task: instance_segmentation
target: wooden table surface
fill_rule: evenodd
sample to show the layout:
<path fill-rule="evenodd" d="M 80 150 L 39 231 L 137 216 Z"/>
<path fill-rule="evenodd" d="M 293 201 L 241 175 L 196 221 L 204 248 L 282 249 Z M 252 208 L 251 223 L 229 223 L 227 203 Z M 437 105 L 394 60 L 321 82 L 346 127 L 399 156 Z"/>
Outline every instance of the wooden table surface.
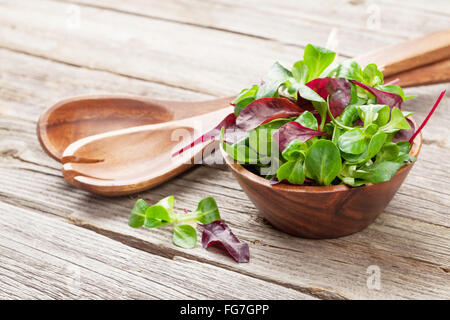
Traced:
<path fill-rule="evenodd" d="M 131 197 L 106 198 L 75 189 L 62 178 L 61 165 L 43 153 L 36 136 L 36 121 L 42 111 L 61 99 L 86 93 L 125 93 L 172 99 L 191 100 L 231 95 L 260 80 L 276 59 L 288 66 L 301 57 L 305 45 L 310 42 L 325 46 L 330 34 L 341 58 L 347 58 L 393 43 L 450 27 L 450 6 L 448 0 L 428 1 L 414 0 L 376 1 L 354 0 L 345 1 L 206 0 L 72 0 L 0 0 L 0 298 L 63 299 L 139 298 L 160 299 L 367 299 L 382 298 L 419 299 L 423 298 L 450 299 L 450 125 L 449 93 L 423 132 L 424 143 L 419 159 L 405 182 L 383 214 L 367 229 L 351 236 L 332 240 L 305 240 L 281 233 L 266 223 L 226 168 L 199 166 L 156 188 Z M 251 261 L 247 264 L 238 264 L 217 250 L 204 250 L 200 245 L 190 250 L 181 249 L 171 244 L 171 229 L 131 229 L 127 224 L 129 213 L 136 199 L 142 197 L 152 203 L 172 193 L 176 197 L 176 209 L 193 209 L 204 196 L 215 196 L 222 215 L 237 236 L 250 245 Z M 407 94 L 415 94 L 419 97 L 404 104 L 405 109 L 414 111 L 417 121 L 422 120 L 441 90 L 450 87 L 446 84 L 406 89 Z M 379 271 L 380 288 L 366 283 Z"/>

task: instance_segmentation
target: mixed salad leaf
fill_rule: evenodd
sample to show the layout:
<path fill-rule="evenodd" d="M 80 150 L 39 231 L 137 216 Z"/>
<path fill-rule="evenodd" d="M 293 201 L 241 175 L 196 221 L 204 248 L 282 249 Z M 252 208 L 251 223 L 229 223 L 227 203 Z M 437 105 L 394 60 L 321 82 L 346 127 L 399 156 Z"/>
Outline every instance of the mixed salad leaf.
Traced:
<path fill-rule="evenodd" d="M 202 246 L 205 248 L 217 244 L 221 246 L 238 262 L 249 262 L 249 249 L 248 244 L 239 241 L 237 237 L 231 232 L 231 230 L 221 218 L 219 212 L 216 202 L 213 197 L 206 197 L 199 202 L 197 208 L 193 212 L 176 213 L 174 210 L 174 196 L 169 196 L 162 199 L 150 207 L 142 198 L 137 200 L 131 212 L 128 223 L 130 227 L 137 228 L 143 226 L 147 228 L 154 228 L 173 225 L 173 233 L 172 240 L 174 245 L 184 248 L 194 248 L 197 243 L 197 236 L 196 225 L 202 232 Z"/>
<path fill-rule="evenodd" d="M 373 62 L 363 68 L 356 61 L 346 61 L 337 65 L 333 64 L 335 52 L 309 44 L 305 48 L 303 59 L 294 63 L 290 70 L 277 62 L 270 69 L 265 82 L 243 90 L 231 103 L 236 107 L 226 123 L 222 122 L 220 134 L 217 127 L 203 136 L 216 139 L 220 135 L 223 148 L 235 160 L 251 171 L 270 180 L 272 184 L 281 183 L 324 186 L 342 184 L 354 187 L 390 180 L 402 166 L 417 159 L 409 155 L 411 143 L 434 111 L 444 93 L 440 97 L 422 125 L 416 130 L 412 121 L 408 118 L 413 114 L 402 110 L 403 102 L 414 97 L 405 95 L 401 87 L 392 83 L 385 84 L 383 74 Z"/>

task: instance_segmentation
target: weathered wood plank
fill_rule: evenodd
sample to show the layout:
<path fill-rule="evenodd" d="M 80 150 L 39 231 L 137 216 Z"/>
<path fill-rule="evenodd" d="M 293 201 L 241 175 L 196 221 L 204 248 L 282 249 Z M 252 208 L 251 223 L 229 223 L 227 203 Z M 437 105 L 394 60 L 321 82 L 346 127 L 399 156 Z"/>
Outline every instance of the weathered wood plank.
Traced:
<path fill-rule="evenodd" d="M 0 203 L 1 218 L 0 225 L 0 298 L 5 299 L 17 298 L 28 299 L 203 299 L 306 299 L 313 298 L 294 290 L 202 263 L 176 257 L 174 261 L 135 249 L 87 230 L 54 219 L 29 210 L 25 210 L 8 204 Z"/>
<path fill-rule="evenodd" d="M 400 5 L 392 1 L 369 3 L 362 1 L 321 1 L 320 6 L 316 2 L 292 0 L 286 1 L 262 0 L 239 1 L 233 0 L 204 1 L 196 0 L 187 2 L 171 0 L 162 2 L 155 0 L 135 0 L 131 1 L 107 0 L 65 0 L 63 1 L 92 7 L 109 9 L 154 18 L 190 24 L 265 38 L 285 43 L 304 45 L 310 42 L 324 45 L 332 28 L 338 28 L 339 52 L 350 56 L 363 53 L 403 38 L 408 38 L 450 27 L 450 23 L 446 17 L 436 12 L 425 11 L 420 7 Z M 434 5 L 435 9 L 441 8 L 445 10 L 447 5 L 443 2 Z"/>
<path fill-rule="evenodd" d="M 160 20 L 154 20 L 143 17 L 87 7 L 83 10 L 82 21 L 79 28 L 71 27 L 66 3 L 47 1 L 20 2 L 5 0 L 0 3 L 0 47 L 11 49 L 93 69 L 106 70 L 176 87 L 187 88 L 201 92 L 225 96 L 235 94 L 242 88 L 260 80 L 275 59 L 290 64 L 301 54 L 299 47 L 281 44 L 251 37 L 192 26 L 187 26 Z"/>

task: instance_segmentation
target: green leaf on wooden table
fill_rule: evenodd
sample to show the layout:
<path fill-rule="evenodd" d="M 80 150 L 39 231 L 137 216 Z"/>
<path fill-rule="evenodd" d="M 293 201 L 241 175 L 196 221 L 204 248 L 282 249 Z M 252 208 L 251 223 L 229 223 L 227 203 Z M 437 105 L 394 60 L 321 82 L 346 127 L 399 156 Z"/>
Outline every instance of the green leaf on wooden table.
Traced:
<path fill-rule="evenodd" d="M 386 161 L 384 162 L 376 163 L 358 170 L 356 170 L 355 175 L 356 178 L 359 178 L 372 183 L 378 183 L 388 181 L 391 179 L 404 164 L 405 163 L 401 163 L 390 161 Z"/>
<path fill-rule="evenodd" d="M 216 220 L 220 220 L 221 219 L 217 205 L 215 199 L 211 197 L 206 197 L 199 202 L 197 208 L 194 212 L 198 215 L 197 221 L 204 224 L 208 224 Z"/>
<path fill-rule="evenodd" d="M 142 199 L 138 199 L 135 204 L 131 212 L 131 214 L 129 218 L 128 225 L 134 228 L 137 228 L 143 226 L 145 221 L 145 213 L 148 207 L 147 203 Z"/>
<path fill-rule="evenodd" d="M 322 139 L 317 141 L 311 146 L 306 155 L 305 164 L 306 176 L 315 180 L 321 185 L 330 185 L 333 180 L 334 180 L 341 170 L 342 164 L 340 152 L 334 143 L 329 140 Z"/>
<path fill-rule="evenodd" d="M 313 44 L 309 44 L 305 47 L 303 60 L 305 65 L 307 66 L 309 71 L 308 76 L 308 81 L 312 80 L 319 77 L 322 73 L 333 61 L 336 55 L 336 53 L 327 49 L 317 46 L 311 45 Z"/>
<path fill-rule="evenodd" d="M 294 120 L 299 123 L 305 127 L 316 130 L 318 130 L 318 124 L 317 120 L 312 113 L 308 111 L 304 111 L 299 117 Z"/>
<path fill-rule="evenodd" d="M 151 206 L 146 210 L 146 214 L 145 227 L 149 228 L 153 228 L 162 226 L 167 225 L 172 223 L 172 218 L 168 211 L 164 206 L 156 204 L 156 205 Z"/>
<path fill-rule="evenodd" d="M 190 225 L 186 224 L 182 224 L 184 225 L 175 225 L 174 227 L 173 238 L 173 243 L 177 246 L 184 248 L 190 249 L 195 247 L 197 242 L 197 233 L 195 229 L 195 228 Z"/>
<path fill-rule="evenodd" d="M 256 94 L 256 100 L 261 98 L 277 96 L 278 90 L 281 84 L 287 81 L 292 77 L 292 73 L 278 62 L 275 62 L 270 69 L 266 80 L 264 84 L 260 86 Z"/>
<path fill-rule="evenodd" d="M 285 163 L 281 166 L 279 168 L 277 172 L 277 178 L 279 181 L 286 180 L 293 184 L 303 184 L 305 179 L 305 175 L 303 166 L 303 162 L 302 158 L 297 160 L 292 160 Z"/>
<path fill-rule="evenodd" d="M 369 141 L 364 133 L 361 128 L 356 128 L 349 130 L 338 137 L 338 143 L 339 149 L 343 152 L 351 154 L 361 154 L 367 149 Z"/>
<path fill-rule="evenodd" d="M 389 122 L 379 129 L 387 133 L 392 133 L 397 131 L 401 129 L 411 129 L 410 125 L 399 108 L 395 107 L 394 107 L 391 112 L 391 118 Z"/>

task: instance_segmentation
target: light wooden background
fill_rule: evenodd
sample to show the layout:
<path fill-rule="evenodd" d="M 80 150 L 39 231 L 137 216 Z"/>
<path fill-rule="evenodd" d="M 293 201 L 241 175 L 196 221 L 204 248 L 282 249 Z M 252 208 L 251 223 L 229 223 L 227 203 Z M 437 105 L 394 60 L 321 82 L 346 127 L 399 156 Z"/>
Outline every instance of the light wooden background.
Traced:
<path fill-rule="evenodd" d="M 376 1 L 212 0 L 144 0 L 122 1 L 116 0 L 34 1 L 0 0 L 0 299 L 125 298 L 173 299 L 194 298 L 297 299 L 450 298 L 450 187 L 449 94 L 424 131 L 424 144 L 419 159 L 404 184 L 383 214 L 367 230 L 341 239 L 317 241 L 294 238 L 275 230 L 262 219 L 230 173 L 224 168 L 197 167 L 157 188 L 132 197 L 110 199 L 85 193 L 67 184 L 61 174 L 61 165 L 47 156 L 41 149 L 35 134 L 36 121 L 43 110 L 63 98 L 85 93 L 128 93 L 163 98 L 192 100 L 231 95 L 260 80 L 275 59 L 288 65 L 302 56 L 303 47 L 310 42 L 324 46 L 332 29 L 338 41 L 337 51 L 343 59 L 409 38 L 450 27 L 450 4 L 448 0 L 428 1 L 412 0 Z M 138 195 L 152 203 L 169 194 L 175 195 L 178 209 L 194 209 L 199 199 L 210 195 L 216 198 L 222 215 L 238 237 L 250 244 L 251 263 L 239 264 L 217 251 L 204 249 L 182 250 L 171 244 L 171 230 L 136 230 L 126 226 L 129 213 Z M 421 121 L 441 90 L 449 83 L 408 89 L 407 94 L 418 94 L 418 98 L 405 104 L 406 109 L 416 112 L 416 119 Z M 381 289 L 367 288 L 367 267 L 377 265 L 381 272 Z"/>

